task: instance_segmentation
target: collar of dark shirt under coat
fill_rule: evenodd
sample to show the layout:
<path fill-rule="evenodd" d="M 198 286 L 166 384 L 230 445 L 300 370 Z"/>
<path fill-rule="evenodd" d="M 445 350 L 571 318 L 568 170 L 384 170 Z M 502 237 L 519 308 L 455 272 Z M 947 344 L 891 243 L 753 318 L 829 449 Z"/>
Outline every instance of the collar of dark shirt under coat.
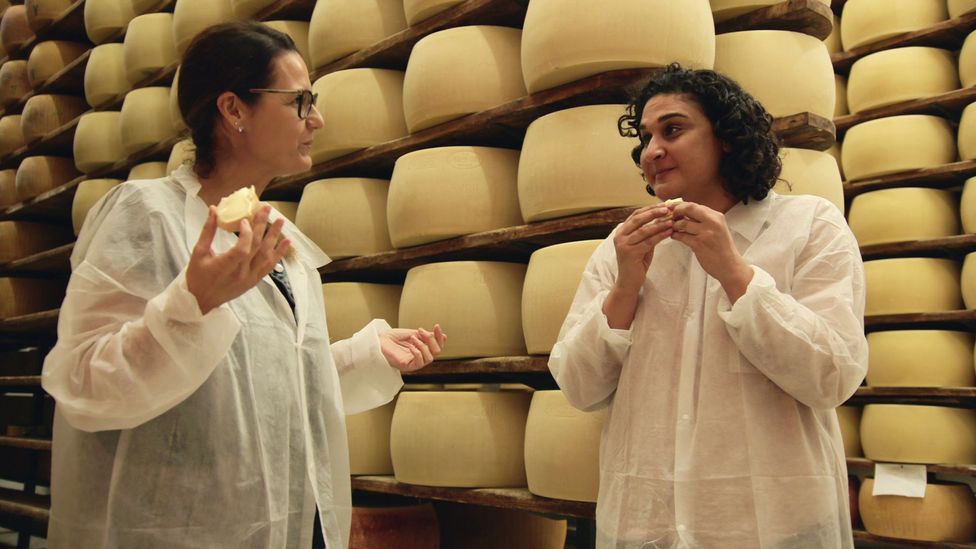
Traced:
<path fill-rule="evenodd" d="M 738 203 L 725 214 L 726 223 L 731 232 L 737 233 L 751 244 L 757 239 L 768 219 L 772 202 L 778 198 L 771 190 L 764 200 L 750 200 L 748 204 Z"/>

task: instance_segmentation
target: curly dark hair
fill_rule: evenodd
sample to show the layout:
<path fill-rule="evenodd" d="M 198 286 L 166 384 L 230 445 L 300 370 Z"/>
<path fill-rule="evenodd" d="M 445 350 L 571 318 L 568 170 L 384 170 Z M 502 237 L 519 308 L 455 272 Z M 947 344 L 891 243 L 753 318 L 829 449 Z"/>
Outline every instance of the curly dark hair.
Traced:
<path fill-rule="evenodd" d="M 713 71 L 684 69 L 679 64 L 671 64 L 655 75 L 632 99 L 625 114 L 618 119 L 618 130 L 623 137 L 641 137 L 639 129 L 645 104 L 653 97 L 662 94 L 681 94 L 689 96 L 699 105 L 711 123 L 716 137 L 729 147 L 730 152 L 723 155 L 719 168 L 719 173 L 728 191 L 736 200 L 747 203 L 749 199 L 763 200 L 779 177 L 782 166 L 778 155 L 780 142 L 772 131 L 772 117 L 759 102 L 729 78 Z M 631 155 L 635 164 L 640 165 L 640 155 L 646 145 L 643 141 L 633 148 Z M 655 195 L 649 183 L 646 188 L 649 194 Z"/>

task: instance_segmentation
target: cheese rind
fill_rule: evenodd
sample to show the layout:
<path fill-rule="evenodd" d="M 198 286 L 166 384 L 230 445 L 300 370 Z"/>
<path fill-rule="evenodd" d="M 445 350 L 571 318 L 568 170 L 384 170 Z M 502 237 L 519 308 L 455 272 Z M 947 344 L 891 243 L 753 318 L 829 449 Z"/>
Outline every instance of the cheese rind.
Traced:
<path fill-rule="evenodd" d="M 0 264 L 12 261 L 55 248 L 71 241 L 71 233 L 65 226 L 23 221 L 0 221 Z"/>
<path fill-rule="evenodd" d="M 84 81 L 85 99 L 93 107 L 100 107 L 124 94 L 132 88 L 132 84 L 128 79 L 125 68 L 124 56 L 125 48 L 123 44 L 113 43 L 93 47 L 86 66 Z"/>
<path fill-rule="evenodd" d="M 372 45 L 407 28 L 402 0 L 319 0 L 314 7 L 311 17 L 308 42 L 312 63 L 316 69 L 324 66 L 347 55 Z"/>
<path fill-rule="evenodd" d="M 16 173 L 16 185 L 18 201 L 23 201 L 34 197 L 68 182 L 80 175 L 74 166 L 73 160 L 69 158 L 49 156 L 31 156 L 23 159 Z"/>
<path fill-rule="evenodd" d="M 133 83 L 138 83 L 157 72 L 179 61 L 179 54 L 176 48 L 173 31 L 174 17 L 171 13 L 162 12 L 141 15 L 134 18 L 129 22 L 124 41 L 124 60 L 127 79 Z"/>
<path fill-rule="evenodd" d="M 970 387 L 976 385 L 976 371 L 974 367 L 974 339 L 972 334 L 966 332 L 937 330 L 899 330 L 874 332 L 867 335 L 869 350 L 869 365 L 866 382 L 871 386 L 939 387 Z"/>
<path fill-rule="evenodd" d="M 63 16 L 63 15 L 74 2 L 74 0 L 25 0 L 24 5 L 26 8 L 26 15 L 29 26 L 34 32 L 38 32 Z"/>
<path fill-rule="evenodd" d="M 96 44 L 102 44 L 119 35 L 136 15 L 130 0 L 86 0 L 84 8 L 84 17 L 86 32 L 90 40 Z"/>
<path fill-rule="evenodd" d="M 27 62 L 22 60 L 11 60 L 0 65 L 0 107 L 5 107 L 18 101 L 32 91 L 28 77 Z"/>
<path fill-rule="evenodd" d="M 95 203 L 113 188 L 123 181 L 116 179 L 90 179 L 81 182 L 77 188 L 73 200 L 71 213 L 73 229 L 76 236 L 79 234 L 86 219 L 88 213 Z"/>
<path fill-rule="evenodd" d="M 863 456 L 860 439 L 860 424 L 862 412 L 861 408 L 852 406 L 840 406 L 836 410 L 841 432 L 846 457 L 859 457 Z"/>
<path fill-rule="evenodd" d="M 304 21 L 282 20 L 276 20 L 272 21 L 263 21 L 265 25 L 273 29 L 288 35 L 293 41 L 297 49 L 304 61 L 307 67 L 312 67 L 311 55 L 309 47 L 309 34 L 310 24 Z"/>
<path fill-rule="evenodd" d="M 954 162 L 957 154 L 955 133 L 947 120 L 938 116 L 924 115 L 902 115 L 867 121 L 852 127 L 846 132 L 842 154 L 843 169 L 848 181 L 889 174 L 903 171 L 935 167 Z"/>
<path fill-rule="evenodd" d="M 351 282 L 323 283 L 322 289 L 326 312 L 327 325 L 330 341 L 334 342 L 350 338 L 374 319 L 384 319 L 394 328 L 398 326 L 399 306 L 402 289 L 400 285 Z"/>
<path fill-rule="evenodd" d="M 966 484 L 944 483 L 930 483 L 925 486 L 925 498 L 917 498 L 886 495 L 873 497 L 874 479 L 865 479 L 859 494 L 859 511 L 866 530 L 875 535 L 906 540 L 967 543 L 976 540 L 976 499 L 971 488 Z"/>
<path fill-rule="evenodd" d="M 88 112 L 81 116 L 76 129 L 73 144 L 73 150 L 75 165 L 82 173 L 89 173 L 103 167 L 112 165 L 126 158 L 119 129 L 121 113 L 112 111 Z"/>
<path fill-rule="evenodd" d="M 412 26 L 434 15 L 442 12 L 463 2 L 463 0 L 403 0 L 403 7 L 407 24 Z"/>
<path fill-rule="evenodd" d="M 32 87 L 36 89 L 53 76 L 61 71 L 87 51 L 91 47 L 83 43 L 59 40 L 49 40 L 37 43 L 32 49 L 28 58 L 28 79 Z"/>
<path fill-rule="evenodd" d="M 172 18 L 172 31 L 176 52 L 181 56 L 186 50 L 193 38 L 208 28 L 215 25 L 236 20 L 237 18 L 232 8 L 231 0 L 210 0 L 203 2 L 196 0 L 176 0 L 175 6 Z"/>
<path fill-rule="evenodd" d="M 41 94 L 30 97 L 25 104 L 21 119 L 21 130 L 26 142 L 30 143 L 39 140 L 72 121 L 86 111 L 88 107 L 82 98 L 66 95 Z"/>
<path fill-rule="evenodd" d="M 389 403 L 362 413 L 346 416 L 346 427 L 349 450 L 350 474 L 355 475 L 390 475 L 394 472 L 390 449 L 390 434 L 392 421 L 396 403 L 396 398 Z"/>
<path fill-rule="evenodd" d="M 25 145 L 25 140 L 21 128 L 21 115 L 7 115 L 0 118 L 0 157 L 6 156 L 21 148 Z"/>
<path fill-rule="evenodd" d="M 869 192 L 857 195 L 851 203 L 848 219 L 851 229 L 861 246 L 865 245 L 903 241 L 936 239 L 960 234 L 959 205 L 953 192 L 939 189 L 912 187 L 904 187 Z"/>
<path fill-rule="evenodd" d="M 24 5 L 12 5 L 4 10 L 0 22 L 0 41 L 7 52 L 15 51 L 34 37 L 34 33 L 30 27 L 28 20 L 26 9 Z"/>
<path fill-rule="evenodd" d="M 928 47 L 902 47 L 873 53 L 855 61 L 851 67 L 847 83 L 847 101 L 851 114 L 908 100 L 927 98 L 960 88 L 955 56 L 950 50 Z"/>
<path fill-rule="evenodd" d="M 0 207 L 4 207 L 12 205 L 19 201 L 17 194 L 15 178 L 17 169 L 7 169 L 5 170 L 0 170 Z"/>
<path fill-rule="evenodd" d="M 969 104 L 963 111 L 960 119 L 957 137 L 957 143 L 960 160 L 971 160 L 976 159 L 976 104 Z"/>
<path fill-rule="evenodd" d="M 953 464 L 967 464 L 976 463 L 976 410 L 935 406 L 888 404 L 871 404 L 864 407 L 861 424 L 861 441 L 865 456 L 874 461 L 901 463 L 930 464 L 948 463 Z"/>
<path fill-rule="evenodd" d="M 177 136 L 178 132 L 171 118 L 168 104 L 170 89 L 166 87 L 147 87 L 135 89 L 127 93 L 123 102 L 119 125 L 123 149 L 128 157 L 146 149 L 169 141 Z"/>
<path fill-rule="evenodd" d="M 962 309 L 963 304 L 960 288 L 961 265 L 956 261 L 946 259 L 924 258 L 898 258 L 874 260 L 864 262 L 866 285 L 866 315 L 936 312 Z"/>
<path fill-rule="evenodd" d="M 783 147 L 780 151 L 782 166 L 780 177 L 773 188 L 776 193 L 787 195 L 810 195 L 819 196 L 831 202 L 843 213 L 845 206 L 845 199 L 842 179 L 836 160 L 828 153 L 814 150 Z"/>
<path fill-rule="evenodd" d="M 359 178 L 335 178 L 315 181 L 305 186 L 296 216 L 296 224 L 302 232 L 310 238 L 333 259 L 372 254 L 393 249 L 386 223 L 386 206 L 389 181 L 381 179 Z"/>
<path fill-rule="evenodd" d="M 876 42 L 903 33 L 919 30 L 933 25 L 948 18 L 945 0 L 852 0 L 844 4 L 841 19 L 841 40 L 845 51 Z"/>

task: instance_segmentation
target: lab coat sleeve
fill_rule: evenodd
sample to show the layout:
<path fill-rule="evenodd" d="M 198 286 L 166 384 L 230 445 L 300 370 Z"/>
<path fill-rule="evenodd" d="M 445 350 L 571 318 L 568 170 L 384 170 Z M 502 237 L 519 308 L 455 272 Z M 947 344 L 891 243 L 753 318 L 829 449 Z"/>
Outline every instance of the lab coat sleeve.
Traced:
<path fill-rule="evenodd" d="M 339 375 L 345 413 L 350 415 L 366 411 L 386 404 L 392 400 L 399 391 L 403 384 L 400 372 L 390 366 L 382 352 L 379 339 L 379 335 L 392 329 L 387 322 L 381 319 L 374 319 L 365 327 L 348 339 L 339 341 L 332 345 L 331 350 Z"/>

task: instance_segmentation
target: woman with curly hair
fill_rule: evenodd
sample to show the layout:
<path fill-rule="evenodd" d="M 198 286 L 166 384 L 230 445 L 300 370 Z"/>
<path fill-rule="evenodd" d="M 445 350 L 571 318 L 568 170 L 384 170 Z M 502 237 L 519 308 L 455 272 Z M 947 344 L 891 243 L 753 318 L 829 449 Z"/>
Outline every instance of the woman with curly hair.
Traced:
<path fill-rule="evenodd" d="M 835 409 L 854 393 L 867 371 L 867 344 L 863 333 L 864 279 L 858 246 L 839 209 L 820 197 L 782 196 L 770 191 L 781 171 L 769 113 L 732 80 L 708 70 L 685 70 L 673 64 L 651 79 L 618 122 L 622 135 L 640 138 L 632 156 L 644 174 L 649 193 L 669 202 L 639 209 L 613 231 L 590 260 L 548 365 L 569 402 L 583 410 L 610 407 L 602 437 L 597 527 L 599 548 L 853 548 L 844 450 Z"/>

